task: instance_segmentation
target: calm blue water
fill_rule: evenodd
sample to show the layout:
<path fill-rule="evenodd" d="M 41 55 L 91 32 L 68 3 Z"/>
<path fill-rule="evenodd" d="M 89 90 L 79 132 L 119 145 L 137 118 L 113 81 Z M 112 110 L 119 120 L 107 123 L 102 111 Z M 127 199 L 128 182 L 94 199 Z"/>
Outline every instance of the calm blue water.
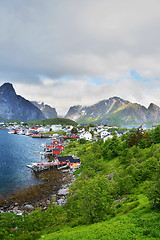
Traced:
<path fill-rule="evenodd" d="M 40 144 L 50 142 L 52 141 L 48 139 L 44 139 L 32 138 L 24 135 L 8 134 L 8 130 L 0 130 L 0 197 L 4 196 L 13 192 L 18 189 L 30 186 L 31 184 L 35 184 L 39 183 L 35 176 L 34 172 L 30 169 L 26 167 L 26 164 L 31 164 L 29 163 L 40 161 L 42 156 L 39 154 L 35 154 L 34 152 L 42 151 L 43 149 Z"/>

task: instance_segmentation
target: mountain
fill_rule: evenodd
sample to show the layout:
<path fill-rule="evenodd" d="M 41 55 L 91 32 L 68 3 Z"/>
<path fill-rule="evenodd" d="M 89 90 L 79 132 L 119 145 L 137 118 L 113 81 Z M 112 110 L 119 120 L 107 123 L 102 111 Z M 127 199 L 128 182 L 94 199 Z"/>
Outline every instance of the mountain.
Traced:
<path fill-rule="evenodd" d="M 36 120 L 40 120 L 45 118 L 42 112 L 34 105 L 29 101 L 22 97 L 16 94 L 16 93 L 11 83 L 4 83 L 0 88 L 0 117 L 6 119 L 10 120 L 13 119 L 21 121 L 27 121 Z"/>
<path fill-rule="evenodd" d="M 32 101 L 33 104 L 40 109 L 45 117 L 46 118 L 48 119 L 53 118 L 57 118 L 57 113 L 55 108 L 53 108 L 50 106 L 46 104 L 43 103 L 45 102 L 38 103 L 40 102 Z"/>
<path fill-rule="evenodd" d="M 151 103 L 149 107 L 147 108 L 139 104 L 130 102 L 122 99 L 118 97 L 113 97 L 106 100 L 101 101 L 91 106 L 83 106 L 79 105 L 70 107 L 69 111 L 65 117 L 71 119 L 80 123 L 90 123 L 105 124 L 109 124 L 113 125 L 114 124 L 118 126 L 122 125 L 126 125 L 141 124 L 151 122 L 156 122 L 160 121 L 160 108 L 156 105 L 152 103 Z"/>

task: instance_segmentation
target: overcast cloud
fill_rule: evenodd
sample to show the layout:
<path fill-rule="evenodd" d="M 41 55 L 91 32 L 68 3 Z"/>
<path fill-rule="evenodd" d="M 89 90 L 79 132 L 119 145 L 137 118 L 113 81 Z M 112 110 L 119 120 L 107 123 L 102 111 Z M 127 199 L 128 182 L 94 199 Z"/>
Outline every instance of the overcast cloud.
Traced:
<path fill-rule="evenodd" d="M 29 100 L 35 100 L 42 101 L 56 108 L 58 113 L 64 115 L 71 105 L 90 105 L 99 101 L 116 95 L 132 102 L 137 102 L 146 106 L 151 102 L 160 106 L 160 101 L 159 97 L 160 89 L 160 16 L 159 12 L 160 6 L 160 0 L 111 0 L 26 0 L 0 0 L 0 84 L 6 82 L 10 82 L 14 85 L 16 92 Z"/>

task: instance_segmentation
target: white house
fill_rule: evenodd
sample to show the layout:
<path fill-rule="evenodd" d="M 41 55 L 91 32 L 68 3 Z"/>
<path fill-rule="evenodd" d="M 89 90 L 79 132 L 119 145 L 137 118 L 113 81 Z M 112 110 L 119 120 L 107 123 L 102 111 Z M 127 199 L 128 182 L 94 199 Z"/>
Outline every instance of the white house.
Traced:
<path fill-rule="evenodd" d="M 69 133 L 73 128 L 73 126 L 71 125 L 67 125 L 63 130 L 64 132 Z"/>
<path fill-rule="evenodd" d="M 96 127 L 89 127 L 89 131 L 94 131 Z"/>
<path fill-rule="evenodd" d="M 105 136 L 104 135 L 103 140 L 104 142 L 109 139 L 113 138 L 114 137 L 110 134 L 109 134 Z"/>
<path fill-rule="evenodd" d="M 50 131 L 50 128 L 44 127 L 39 127 L 37 130 L 37 132 L 46 133 Z"/>
<path fill-rule="evenodd" d="M 59 125 L 52 125 L 51 127 L 52 131 L 57 132 L 57 131 L 61 131 L 62 129 L 62 127 L 59 123 Z"/>
<path fill-rule="evenodd" d="M 106 130 L 102 130 L 104 131 L 100 132 L 101 139 L 105 136 L 109 134 L 110 133 Z"/>
<path fill-rule="evenodd" d="M 80 128 L 79 130 L 78 128 L 78 133 L 80 133 L 85 132 L 85 128 Z"/>
<path fill-rule="evenodd" d="M 98 134 L 99 133 L 103 131 L 103 129 L 104 131 L 103 126 L 98 126 L 97 129 Z"/>
<path fill-rule="evenodd" d="M 92 134 L 88 131 L 84 132 L 82 132 L 79 136 L 80 139 L 84 138 L 86 140 L 90 140 L 88 141 L 92 140 Z"/>

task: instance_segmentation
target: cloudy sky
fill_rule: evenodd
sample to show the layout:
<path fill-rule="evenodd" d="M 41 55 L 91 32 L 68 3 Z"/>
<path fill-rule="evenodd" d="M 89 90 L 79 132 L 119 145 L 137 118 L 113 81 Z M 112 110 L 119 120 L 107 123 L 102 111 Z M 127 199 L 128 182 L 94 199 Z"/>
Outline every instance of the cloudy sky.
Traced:
<path fill-rule="evenodd" d="M 29 100 L 43 101 L 56 109 L 58 113 L 64 115 L 70 106 L 75 105 L 90 105 L 113 96 L 118 96 L 124 99 L 139 103 L 148 106 L 151 101 L 160 106 L 160 0 L 154 0 L 57 0 L 0 0 L 0 85 L 6 82 L 12 83 L 17 93 Z"/>

